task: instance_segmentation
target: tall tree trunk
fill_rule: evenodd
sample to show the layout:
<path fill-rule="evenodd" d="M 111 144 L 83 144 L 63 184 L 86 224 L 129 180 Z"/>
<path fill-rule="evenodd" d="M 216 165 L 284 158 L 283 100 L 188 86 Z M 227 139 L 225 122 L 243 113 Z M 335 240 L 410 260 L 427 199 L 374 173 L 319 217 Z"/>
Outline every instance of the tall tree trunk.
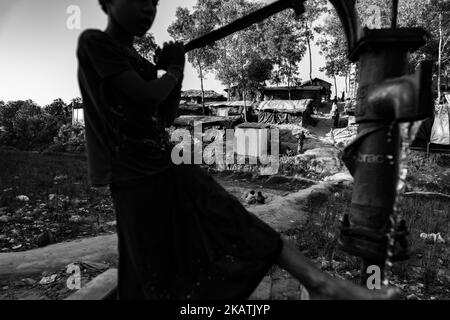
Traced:
<path fill-rule="evenodd" d="M 336 99 L 338 97 L 337 82 L 336 75 L 333 75 L 335 87 L 335 95 Z"/>
<path fill-rule="evenodd" d="M 288 78 L 288 96 L 289 102 L 291 99 L 291 89 L 290 82 L 290 78 Z"/>
<path fill-rule="evenodd" d="M 437 87 L 438 97 L 438 105 L 440 104 L 441 98 L 441 74 L 442 54 L 442 43 L 443 39 L 442 24 L 443 16 L 441 12 L 439 15 L 439 44 L 438 63 L 438 79 L 437 83 L 438 89 Z"/>
<path fill-rule="evenodd" d="M 290 102 L 291 99 L 291 80 L 290 82 L 292 75 L 291 69 L 291 65 L 289 62 L 289 69 L 288 84 L 288 98 Z"/>
<path fill-rule="evenodd" d="M 348 93 L 348 73 L 346 73 L 345 76 L 345 92 Z"/>
<path fill-rule="evenodd" d="M 201 91 L 202 95 L 201 99 L 202 107 L 202 112 L 204 116 L 206 114 L 205 110 L 204 95 L 204 91 L 203 76 L 203 72 L 201 64 L 198 60 L 197 62 L 198 62 L 199 71 L 199 75 L 201 83 Z"/>
<path fill-rule="evenodd" d="M 246 100 L 245 85 L 243 87 L 243 93 L 244 109 L 244 118 L 245 122 L 248 122 L 247 115 L 247 109 Z"/>
<path fill-rule="evenodd" d="M 312 75 L 312 58 L 311 45 L 309 36 L 307 36 L 307 41 L 309 56 L 309 72 L 310 84 L 311 86 L 313 82 Z"/>
<path fill-rule="evenodd" d="M 229 84 L 226 86 L 228 87 L 227 96 L 227 101 L 229 102 L 230 101 L 231 89 L 231 85 Z"/>
<path fill-rule="evenodd" d="M 351 88 L 351 71 L 349 68 L 348 77 L 348 88 L 350 94 Z"/>

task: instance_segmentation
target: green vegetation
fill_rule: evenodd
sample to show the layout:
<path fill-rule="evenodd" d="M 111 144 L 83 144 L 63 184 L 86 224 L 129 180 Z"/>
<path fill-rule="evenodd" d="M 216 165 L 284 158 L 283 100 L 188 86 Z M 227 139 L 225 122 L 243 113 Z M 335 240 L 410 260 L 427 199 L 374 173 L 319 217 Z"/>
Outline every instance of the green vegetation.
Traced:
<path fill-rule="evenodd" d="M 391 284 L 401 288 L 405 297 L 412 294 L 420 298 L 429 298 L 450 299 L 450 248 L 448 244 L 450 225 L 450 201 L 438 198 L 419 196 L 401 196 L 399 211 L 402 218 L 406 220 L 407 226 L 410 233 L 408 240 L 412 254 L 409 260 L 394 264 L 388 275 Z M 347 187 L 339 187 L 335 190 L 334 197 L 326 201 L 318 200 L 309 203 L 309 220 L 296 234 L 298 245 L 303 252 L 309 257 L 316 260 L 326 270 L 338 276 L 343 276 L 358 282 L 360 264 L 357 258 L 348 256 L 338 248 L 339 225 L 343 215 L 349 212 L 352 190 Z M 413 153 L 409 164 L 410 172 L 408 180 L 409 187 L 417 190 L 437 192 L 448 191 L 450 184 L 450 176 L 444 172 L 449 166 L 450 157 L 443 155 L 433 155 L 427 159 L 425 154 Z M 426 241 L 419 236 L 423 233 L 428 234 L 441 234 L 446 243 L 437 243 Z"/>

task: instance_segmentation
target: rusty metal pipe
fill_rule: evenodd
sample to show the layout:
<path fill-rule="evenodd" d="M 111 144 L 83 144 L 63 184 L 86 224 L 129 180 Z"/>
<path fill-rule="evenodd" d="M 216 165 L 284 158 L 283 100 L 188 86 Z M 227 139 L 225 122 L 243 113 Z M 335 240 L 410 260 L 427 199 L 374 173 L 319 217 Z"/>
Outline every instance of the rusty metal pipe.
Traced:
<path fill-rule="evenodd" d="M 254 24 L 262 21 L 273 15 L 290 8 L 294 9 L 297 15 L 304 13 L 303 0 L 280 0 L 268 5 L 223 27 L 213 31 L 205 35 L 191 41 L 184 46 L 186 52 L 192 51 L 192 50 L 204 47 L 224 38 L 234 33 L 242 30 Z"/>

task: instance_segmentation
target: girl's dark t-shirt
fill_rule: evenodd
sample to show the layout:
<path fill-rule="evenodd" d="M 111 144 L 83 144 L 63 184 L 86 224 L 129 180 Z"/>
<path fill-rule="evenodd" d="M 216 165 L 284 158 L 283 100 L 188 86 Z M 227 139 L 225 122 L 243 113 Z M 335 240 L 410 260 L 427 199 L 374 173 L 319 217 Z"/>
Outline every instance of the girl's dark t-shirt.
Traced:
<path fill-rule="evenodd" d="M 123 72 L 130 70 L 134 70 L 147 81 L 157 79 L 157 71 L 154 65 L 136 53 L 128 50 L 114 40 L 107 34 L 99 30 L 86 30 L 80 35 L 77 53 L 79 63 L 78 74 L 78 79 L 83 101 L 88 160 L 89 182 L 95 186 L 105 186 L 112 183 L 125 183 L 158 173 L 170 167 L 172 163 L 170 156 L 171 146 L 169 137 L 159 115 L 150 111 L 157 109 L 137 103 L 112 86 L 109 80 Z M 176 100 L 180 93 L 174 90 L 167 99 Z"/>

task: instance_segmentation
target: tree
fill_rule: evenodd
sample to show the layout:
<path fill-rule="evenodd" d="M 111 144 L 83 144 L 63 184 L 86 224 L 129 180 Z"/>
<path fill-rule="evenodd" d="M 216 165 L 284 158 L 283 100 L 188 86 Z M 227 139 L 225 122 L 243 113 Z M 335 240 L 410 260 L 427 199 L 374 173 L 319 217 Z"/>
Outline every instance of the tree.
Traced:
<path fill-rule="evenodd" d="M 15 146 L 26 149 L 33 147 L 33 145 L 42 132 L 44 124 L 42 117 L 42 110 L 36 103 L 31 100 L 21 101 L 9 101 L 4 107 L 0 109 L 0 125 L 4 127 L 5 131 L 1 135 L 1 142 L 6 145 Z"/>
<path fill-rule="evenodd" d="M 371 29 L 390 28 L 391 26 L 391 18 L 392 0 L 358 0 L 355 6 L 359 16 L 360 16 L 362 26 L 367 27 Z"/>
<path fill-rule="evenodd" d="M 450 43 L 450 1 L 446 0 L 410 0 L 399 2 L 398 17 L 398 25 L 401 27 L 421 27 L 430 33 L 431 36 L 427 44 L 412 54 L 410 60 L 410 71 L 413 71 L 424 60 L 431 60 L 436 61 L 434 72 L 437 84 L 437 96 L 440 101 L 441 94 L 441 83 L 442 73 L 447 76 L 446 70 L 450 63 L 450 50 L 448 50 Z M 391 21 L 391 1 L 367 0 L 361 0 L 357 5 L 363 21 L 368 21 L 376 12 L 366 9 L 378 7 L 382 27 L 389 26 Z"/>
<path fill-rule="evenodd" d="M 440 0 L 432 0 L 427 3 L 426 2 L 428 13 L 426 20 L 429 30 L 433 35 L 433 39 L 429 45 L 433 47 L 437 46 L 437 48 L 432 51 L 437 55 L 437 104 L 441 104 L 441 86 L 442 70 L 444 66 L 447 67 L 450 61 L 449 50 L 446 50 L 450 41 L 450 1 Z"/>
<path fill-rule="evenodd" d="M 57 123 L 58 127 L 71 122 L 71 108 L 61 99 L 59 98 L 54 100 L 51 104 L 45 106 L 43 110 L 46 113 L 54 119 Z"/>
<path fill-rule="evenodd" d="M 255 57 L 249 63 L 246 67 L 247 78 L 249 82 L 248 81 L 248 86 L 250 90 L 258 91 L 264 85 L 265 81 L 269 80 L 272 74 L 273 66 L 273 62 L 269 59 L 263 59 L 260 57 Z"/>
<path fill-rule="evenodd" d="M 71 109 L 78 108 L 83 108 L 83 102 L 81 97 L 77 97 L 77 98 L 72 99 L 70 104 L 69 105 Z"/>
<path fill-rule="evenodd" d="M 195 5 L 192 14 L 188 9 L 179 7 L 176 12 L 176 21 L 169 26 L 168 31 L 171 36 L 177 41 L 187 42 L 207 33 L 212 31 L 219 22 L 215 13 L 218 9 L 220 3 L 216 0 L 198 0 L 197 4 Z M 211 70 L 216 57 L 216 51 L 214 50 L 214 46 L 207 46 L 188 53 L 188 61 L 193 65 L 197 72 L 200 79 L 202 98 L 203 113 L 205 113 L 204 96 L 204 84 L 205 74 Z"/>
<path fill-rule="evenodd" d="M 21 101 L 11 101 L 4 105 L 0 109 L 0 127 L 4 127 L 0 132 L 0 143 L 26 150 L 41 150 L 51 145 L 55 136 L 56 136 L 60 127 L 70 123 L 71 116 L 69 107 L 60 99 L 56 99 L 54 102 L 42 108 L 31 100 Z"/>
<path fill-rule="evenodd" d="M 149 33 L 147 33 L 147 34 L 140 38 L 136 37 L 133 45 L 137 52 L 145 58 L 150 61 L 153 61 L 155 51 L 157 47 L 153 34 Z"/>
<path fill-rule="evenodd" d="M 263 83 L 267 80 L 270 79 L 273 68 L 273 62 L 269 59 L 263 59 L 259 57 L 255 57 L 254 59 L 250 61 L 246 68 L 247 74 L 248 79 L 252 82 L 259 84 Z"/>
<path fill-rule="evenodd" d="M 0 108 L 0 126 L 4 127 L 4 130 L 9 133 L 11 133 L 14 131 L 14 127 L 13 122 L 18 110 L 19 110 L 22 104 L 26 102 L 23 101 L 10 101 Z"/>
<path fill-rule="evenodd" d="M 273 83 L 278 84 L 281 82 L 287 83 L 290 98 L 290 88 L 301 80 L 298 73 L 298 67 L 306 51 L 306 46 L 302 40 L 303 36 L 302 31 L 302 25 L 300 22 L 300 18 L 295 15 L 292 10 L 282 12 L 275 16 L 269 19 L 265 25 L 265 48 L 266 56 L 273 61 L 275 65 L 274 72 L 272 79 Z"/>
<path fill-rule="evenodd" d="M 338 96 L 338 91 L 336 77 L 339 76 L 343 76 L 347 79 L 350 73 L 351 65 L 347 57 L 348 50 L 347 47 L 347 41 L 340 21 L 335 11 L 332 11 L 325 20 L 323 25 L 319 28 L 322 35 L 317 42 L 320 48 L 320 54 L 324 55 L 326 62 L 324 67 L 320 68 L 321 71 L 325 71 L 326 75 L 334 79 L 335 91 L 335 96 Z"/>
<path fill-rule="evenodd" d="M 311 42 L 314 41 L 314 34 L 320 32 L 320 28 L 314 28 L 313 26 L 316 21 L 324 14 L 329 12 L 327 5 L 327 0 L 310 0 L 305 3 L 305 7 L 306 11 L 300 18 L 301 24 L 301 32 L 307 44 L 309 57 L 309 78 L 312 84 L 312 73 L 313 65 L 311 47 Z"/>
<path fill-rule="evenodd" d="M 229 93 L 233 85 L 238 87 L 244 101 L 245 115 L 246 121 L 247 107 L 245 103 L 249 89 L 251 89 L 248 69 L 254 61 L 261 61 L 264 57 L 264 29 L 258 24 L 249 27 L 222 40 L 217 43 L 217 55 L 213 67 L 216 73 L 216 78 L 228 87 Z M 238 17 L 249 13 L 261 7 L 261 3 L 251 3 L 244 0 L 230 0 L 226 1 L 222 1 L 218 11 L 216 12 L 220 25 L 224 25 L 233 21 Z"/>

